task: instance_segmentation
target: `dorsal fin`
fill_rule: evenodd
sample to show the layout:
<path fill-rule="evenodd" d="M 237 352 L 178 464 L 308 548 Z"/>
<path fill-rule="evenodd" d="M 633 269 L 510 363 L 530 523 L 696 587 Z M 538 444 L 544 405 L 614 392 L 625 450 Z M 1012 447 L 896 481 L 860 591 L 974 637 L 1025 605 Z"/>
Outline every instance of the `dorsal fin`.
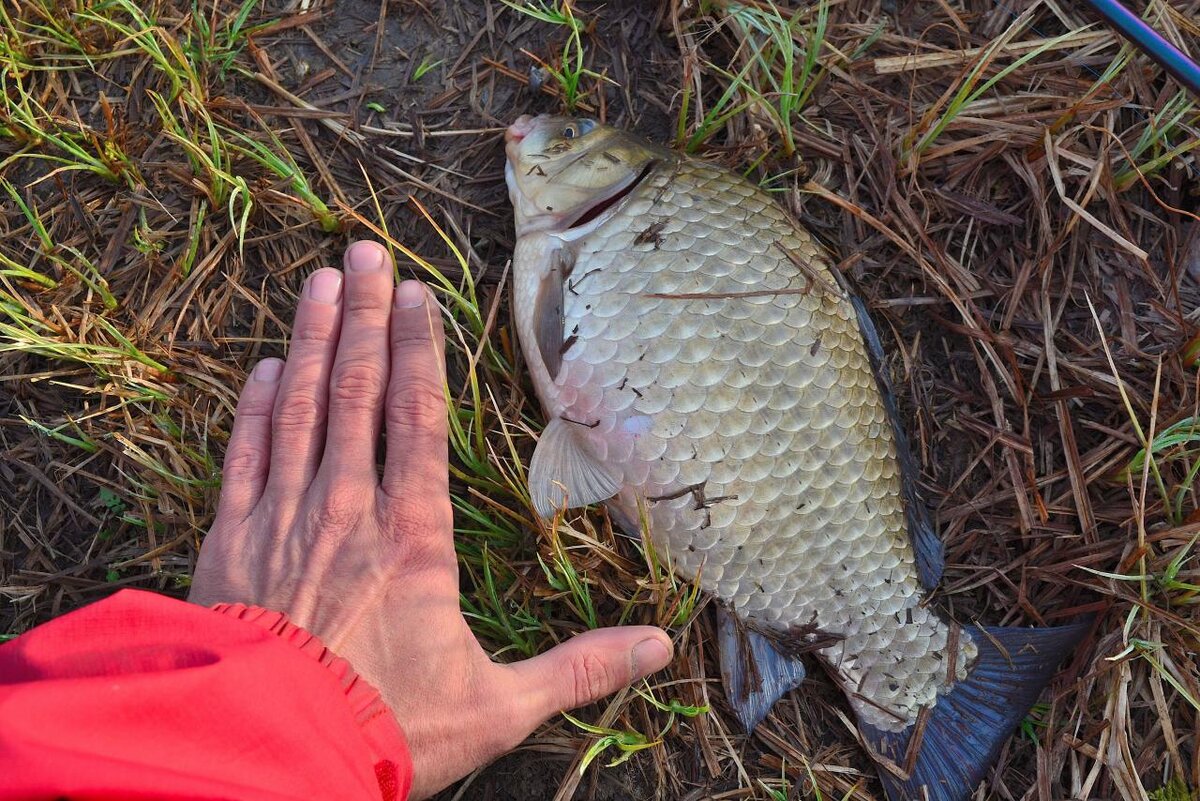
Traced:
<path fill-rule="evenodd" d="M 572 508 L 606 500 L 616 494 L 621 488 L 620 478 L 588 452 L 578 433 L 578 426 L 555 417 L 546 427 L 539 440 L 530 463 L 529 486 L 532 503 L 536 511 L 544 517 L 550 517 L 566 503 Z"/>
<path fill-rule="evenodd" d="M 847 293 L 855 309 L 873 372 L 893 429 L 896 450 L 901 472 L 901 482 L 909 531 L 915 553 L 919 576 L 923 586 L 931 590 L 939 583 L 944 567 L 944 547 L 934 527 L 926 505 L 918 490 L 919 465 L 913 455 L 900 418 L 891 382 L 886 370 L 884 349 L 877 330 L 863 302 L 853 294 Z"/>

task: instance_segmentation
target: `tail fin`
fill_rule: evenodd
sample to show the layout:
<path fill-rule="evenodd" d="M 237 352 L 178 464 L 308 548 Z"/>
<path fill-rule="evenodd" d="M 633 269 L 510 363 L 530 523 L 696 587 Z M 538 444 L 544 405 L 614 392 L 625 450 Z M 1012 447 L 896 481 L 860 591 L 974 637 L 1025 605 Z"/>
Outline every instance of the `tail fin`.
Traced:
<path fill-rule="evenodd" d="M 890 801 L 964 801 L 973 792 L 995 760 L 1003 744 L 1030 709 L 1064 657 L 1074 649 L 1089 624 L 1079 624 L 1061 627 L 1034 629 L 965 627 L 980 651 L 965 681 L 957 683 L 950 692 L 940 696 L 928 714 L 908 779 L 902 779 L 881 765 L 879 773 Z M 865 738 L 881 754 L 903 769 L 912 758 L 907 749 L 917 723 L 900 733 L 884 732 L 868 725 L 861 726 Z"/>

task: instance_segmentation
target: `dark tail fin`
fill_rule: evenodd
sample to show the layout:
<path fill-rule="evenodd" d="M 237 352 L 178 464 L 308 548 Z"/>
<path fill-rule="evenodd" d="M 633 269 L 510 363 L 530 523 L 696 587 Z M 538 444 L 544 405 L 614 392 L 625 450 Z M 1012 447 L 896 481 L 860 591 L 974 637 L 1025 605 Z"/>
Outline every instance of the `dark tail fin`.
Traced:
<path fill-rule="evenodd" d="M 964 801 L 977 788 L 1002 746 L 1036 700 L 1062 660 L 1077 644 L 1089 624 L 1037 629 L 964 627 L 980 650 L 966 680 L 955 685 L 949 693 L 940 696 L 927 717 L 908 780 L 902 779 L 880 765 L 880 776 L 890 801 Z M 861 728 L 868 742 L 882 755 L 903 769 L 911 758 L 907 748 L 917 724 L 901 732 L 885 732 L 866 725 Z"/>

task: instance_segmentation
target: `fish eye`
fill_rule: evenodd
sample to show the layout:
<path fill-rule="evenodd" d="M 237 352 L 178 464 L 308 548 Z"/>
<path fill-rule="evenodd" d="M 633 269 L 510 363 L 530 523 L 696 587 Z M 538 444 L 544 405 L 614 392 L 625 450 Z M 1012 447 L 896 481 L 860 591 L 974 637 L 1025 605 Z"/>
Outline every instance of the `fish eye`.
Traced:
<path fill-rule="evenodd" d="M 573 139 L 588 134 L 594 129 L 597 124 L 595 120 L 584 118 L 565 125 L 562 131 L 562 137 L 565 139 Z"/>

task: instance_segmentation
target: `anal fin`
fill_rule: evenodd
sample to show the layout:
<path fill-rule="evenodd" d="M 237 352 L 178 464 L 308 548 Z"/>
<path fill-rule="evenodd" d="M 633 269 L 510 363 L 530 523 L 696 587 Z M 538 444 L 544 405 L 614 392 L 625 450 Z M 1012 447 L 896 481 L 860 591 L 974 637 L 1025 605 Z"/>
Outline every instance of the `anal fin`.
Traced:
<path fill-rule="evenodd" d="M 540 438 L 530 463 L 529 488 L 534 509 L 544 517 L 550 517 L 567 502 L 573 508 L 605 500 L 616 494 L 621 488 L 620 477 L 596 459 L 586 448 L 572 424 L 556 417 L 547 425 Z"/>
<path fill-rule="evenodd" d="M 718 607 L 717 616 L 719 657 L 722 679 L 727 699 L 746 732 L 751 732 L 765 717 L 776 701 L 785 693 L 800 685 L 805 676 L 805 669 L 798 658 L 784 656 L 768 638 L 744 626 L 726 608 Z"/>

